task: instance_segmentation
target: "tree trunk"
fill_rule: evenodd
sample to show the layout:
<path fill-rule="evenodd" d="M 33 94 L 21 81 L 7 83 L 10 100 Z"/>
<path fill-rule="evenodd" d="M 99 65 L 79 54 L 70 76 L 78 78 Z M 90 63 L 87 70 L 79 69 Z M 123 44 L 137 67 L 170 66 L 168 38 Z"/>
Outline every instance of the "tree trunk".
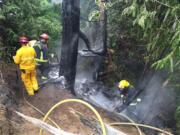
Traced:
<path fill-rule="evenodd" d="M 48 124 L 41 120 L 28 116 L 23 114 L 19 112 L 15 112 L 15 113 L 27 121 L 31 123 L 35 126 L 43 129 L 49 132 L 54 135 L 78 135 L 76 134 L 75 134 L 68 132 L 61 130 L 63 129 L 58 129 Z"/>
<path fill-rule="evenodd" d="M 101 0 L 100 7 L 100 19 L 101 23 L 100 21 L 102 30 L 103 42 L 103 49 L 105 55 L 107 52 L 107 16 L 106 12 L 105 3 L 107 0 Z"/>
<path fill-rule="evenodd" d="M 89 51 L 93 53 L 94 54 L 95 54 L 99 55 L 104 56 L 105 52 L 104 50 L 106 50 L 104 48 L 107 48 L 105 47 L 102 48 L 104 49 L 101 51 L 95 51 L 91 49 L 91 44 L 87 36 L 80 30 L 79 35 L 79 36 L 84 42 L 88 50 Z"/>
<path fill-rule="evenodd" d="M 67 82 L 67 88 L 71 90 L 74 95 L 74 87 L 76 71 L 77 56 L 78 48 L 79 30 L 80 13 L 80 9 L 79 0 L 63 0 L 62 7 L 63 12 L 62 15 L 62 25 L 63 23 L 62 39 L 61 57 L 60 64 L 60 70 L 59 74 L 65 77 Z"/>

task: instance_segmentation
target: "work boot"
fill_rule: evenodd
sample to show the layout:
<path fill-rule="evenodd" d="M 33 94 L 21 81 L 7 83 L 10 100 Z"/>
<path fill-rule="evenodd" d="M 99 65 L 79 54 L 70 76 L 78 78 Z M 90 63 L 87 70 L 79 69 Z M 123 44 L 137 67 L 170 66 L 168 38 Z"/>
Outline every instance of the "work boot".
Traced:
<path fill-rule="evenodd" d="M 39 88 L 34 88 L 34 93 L 36 94 L 37 92 L 38 94 Z"/>
<path fill-rule="evenodd" d="M 27 90 L 28 95 L 30 96 L 34 96 L 34 91 L 32 90 Z"/>
<path fill-rule="evenodd" d="M 36 94 L 40 91 L 38 90 L 34 91 L 34 93 Z"/>

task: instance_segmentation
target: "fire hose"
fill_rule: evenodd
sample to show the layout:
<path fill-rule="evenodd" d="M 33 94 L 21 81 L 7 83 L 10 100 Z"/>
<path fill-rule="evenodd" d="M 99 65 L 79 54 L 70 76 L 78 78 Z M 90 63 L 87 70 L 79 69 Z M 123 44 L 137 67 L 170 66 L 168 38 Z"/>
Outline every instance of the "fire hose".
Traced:
<path fill-rule="evenodd" d="M 27 101 L 24 95 L 24 90 L 23 93 L 23 98 L 26 103 L 32 108 L 38 112 L 42 115 L 44 116 L 43 121 L 46 121 L 47 118 L 56 128 L 60 129 L 59 125 L 56 123 L 50 118 L 49 117 L 50 113 L 57 107 L 65 103 L 70 102 L 77 102 L 82 104 L 91 109 L 97 117 L 100 123 L 103 135 L 107 135 L 104 122 L 103 122 L 101 117 L 99 113 L 98 113 L 96 109 L 86 102 L 78 99 L 67 99 L 59 102 L 52 107 L 46 114 L 44 113 L 36 107 Z M 129 120 L 132 123 L 110 123 L 110 126 L 121 125 L 131 126 L 135 126 L 137 129 L 139 133 L 139 135 L 142 135 L 142 133 L 140 129 L 139 128 L 139 127 L 143 127 L 155 130 L 168 135 L 174 135 L 171 133 L 166 131 L 159 128 L 154 127 L 149 125 L 142 124 L 138 124 L 136 123 L 128 117 L 125 115 L 121 113 L 120 114 L 120 115 Z M 42 135 L 42 129 L 40 129 L 39 135 Z"/>
<path fill-rule="evenodd" d="M 43 121 L 46 121 L 47 119 L 58 128 L 60 129 L 60 128 L 53 120 L 49 118 L 50 113 L 56 108 L 61 105 L 65 103 L 71 102 L 75 102 L 80 103 L 84 105 L 93 111 L 94 113 L 97 117 L 100 123 L 102 131 L 102 135 L 107 135 L 104 122 L 103 121 L 100 115 L 97 111 L 96 109 L 86 102 L 79 99 L 67 99 L 59 102 L 52 107 L 51 108 L 46 114 L 41 111 L 37 108 L 28 102 L 24 96 L 23 96 L 26 103 L 34 109 L 44 116 Z M 134 126 L 138 129 L 139 134 L 142 135 L 142 133 L 140 129 L 138 128 L 141 127 L 148 128 L 168 135 L 174 135 L 171 133 L 166 131 L 159 128 L 158 128 L 148 125 L 135 123 L 135 122 L 125 115 L 123 114 L 119 114 L 129 120 L 131 123 L 126 122 L 112 123 L 108 124 L 111 126 L 121 125 Z M 42 129 L 40 129 L 39 135 L 42 135 Z"/>
<path fill-rule="evenodd" d="M 59 102 L 52 107 L 51 108 L 46 114 L 43 119 L 43 121 L 47 121 L 46 120 L 52 111 L 58 107 L 59 106 L 65 103 L 74 102 L 80 103 L 84 105 L 94 112 L 94 113 L 98 119 L 100 123 L 102 131 L 102 135 L 107 135 L 105 125 L 100 115 L 95 108 L 88 103 L 82 100 L 78 99 L 66 99 L 64 100 Z M 42 135 L 42 129 L 40 129 L 39 135 Z"/>

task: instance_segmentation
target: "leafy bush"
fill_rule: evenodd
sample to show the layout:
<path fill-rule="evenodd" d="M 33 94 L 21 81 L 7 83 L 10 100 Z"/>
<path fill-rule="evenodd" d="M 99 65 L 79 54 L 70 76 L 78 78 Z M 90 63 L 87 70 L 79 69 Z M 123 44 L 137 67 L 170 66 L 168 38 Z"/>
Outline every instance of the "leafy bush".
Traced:
<path fill-rule="evenodd" d="M 61 6 L 59 5 L 54 5 L 49 2 L 49 0 L 21 0 L 23 1 L 15 0 L 7 0 L 3 2 L 1 7 L 0 8 L 1 12 L 0 13 L 0 26 L 2 38 L 3 43 L 6 48 L 10 49 L 14 47 L 18 48 L 18 37 L 24 34 L 25 35 L 30 39 L 38 39 L 39 35 L 44 32 L 48 33 L 50 36 L 49 44 L 50 44 L 54 47 L 56 42 L 60 37 L 61 29 L 60 16 L 61 18 L 60 10 Z M 13 54 L 10 54 L 10 58 L 11 56 Z"/>

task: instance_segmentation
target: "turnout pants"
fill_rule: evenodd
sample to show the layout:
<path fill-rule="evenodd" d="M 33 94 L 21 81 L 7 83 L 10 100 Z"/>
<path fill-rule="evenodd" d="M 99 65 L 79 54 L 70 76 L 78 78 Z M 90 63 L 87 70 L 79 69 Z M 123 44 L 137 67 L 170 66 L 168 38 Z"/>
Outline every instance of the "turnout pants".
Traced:
<path fill-rule="evenodd" d="M 41 75 L 47 78 L 48 78 L 48 74 L 50 69 L 49 68 L 49 63 L 47 62 L 41 62 L 39 66 L 38 67 L 41 73 Z"/>
<path fill-rule="evenodd" d="M 33 96 L 34 95 L 34 91 L 38 91 L 38 85 L 36 75 L 36 70 L 35 69 L 33 70 L 21 70 L 21 77 L 24 84 L 27 92 L 29 94 L 27 95 Z"/>

